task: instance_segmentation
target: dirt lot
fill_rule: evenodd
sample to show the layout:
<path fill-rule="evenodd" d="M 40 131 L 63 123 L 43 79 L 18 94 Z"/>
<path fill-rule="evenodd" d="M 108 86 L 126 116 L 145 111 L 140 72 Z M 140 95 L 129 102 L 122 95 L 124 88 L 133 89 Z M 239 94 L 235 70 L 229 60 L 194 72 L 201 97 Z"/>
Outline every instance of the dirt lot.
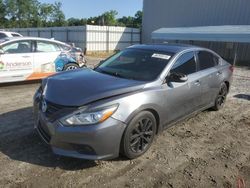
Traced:
<path fill-rule="evenodd" d="M 143 156 L 135 160 L 131 161 L 121 158 L 111 161 L 88 161 L 56 156 L 51 151 L 40 139 L 33 129 L 32 106 L 32 97 L 39 84 L 35 83 L 31 84 L 22 84 L 0 87 L 0 187 L 175 187 L 236 187 L 238 178 L 242 178 L 245 182 L 247 187 L 250 187 L 250 69 L 236 68 L 234 76 L 234 81 L 225 108 L 218 112 L 210 111 L 205 111 L 196 116 L 176 125 L 160 134 L 155 141 L 151 149 Z"/>

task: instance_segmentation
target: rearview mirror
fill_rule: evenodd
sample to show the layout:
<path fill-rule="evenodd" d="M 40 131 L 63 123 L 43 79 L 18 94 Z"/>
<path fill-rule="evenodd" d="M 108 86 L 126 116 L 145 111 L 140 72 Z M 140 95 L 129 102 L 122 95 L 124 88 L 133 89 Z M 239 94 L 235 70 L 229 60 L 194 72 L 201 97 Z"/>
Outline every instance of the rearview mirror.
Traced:
<path fill-rule="evenodd" d="M 182 82 L 186 82 L 188 79 L 187 75 L 186 75 L 182 73 L 179 73 L 174 72 L 170 73 L 171 74 L 167 77 L 167 81 L 170 82 L 177 82 L 181 83 Z"/>

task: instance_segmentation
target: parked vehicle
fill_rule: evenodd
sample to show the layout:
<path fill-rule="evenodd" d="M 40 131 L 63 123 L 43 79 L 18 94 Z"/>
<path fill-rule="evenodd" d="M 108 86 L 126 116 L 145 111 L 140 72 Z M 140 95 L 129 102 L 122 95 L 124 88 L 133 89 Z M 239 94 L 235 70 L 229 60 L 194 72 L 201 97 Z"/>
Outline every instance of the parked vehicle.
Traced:
<path fill-rule="evenodd" d="M 0 83 L 9 82 L 14 82 L 19 81 L 40 79 L 61 71 L 76 69 L 85 66 L 86 61 L 85 60 L 81 49 L 73 47 L 69 45 L 52 39 L 48 39 L 32 37 L 15 37 L 13 38 L 5 38 L 0 41 Z"/>
<path fill-rule="evenodd" d="M 93 70 L 85 68 L 80 70 L 61 73 L 43 80 L 42 84 L 34 96 L 35 127 L 45 142 L 51 145 L 54 153 L 61 155 L 87 159 L 108 159 L 117 157 L 121 153 L 131 159 L 138 157 L 149 149 L 156 135 L 176 122 L 208 108 L 218 110 L 223 107 L 230 87 L 233 67 L 214 52 L 204 48 L 176 44 L 165 44 L 163 45 L 135 45 L 117 53 L 101 63 Z"/>
<path fill-rule="evenodd" d="M 0 31 L 0 39 L 2 39 L 8 37 L 22 37 L 22 35 L 18 33 L 14 32 L 4 31 Z"/>

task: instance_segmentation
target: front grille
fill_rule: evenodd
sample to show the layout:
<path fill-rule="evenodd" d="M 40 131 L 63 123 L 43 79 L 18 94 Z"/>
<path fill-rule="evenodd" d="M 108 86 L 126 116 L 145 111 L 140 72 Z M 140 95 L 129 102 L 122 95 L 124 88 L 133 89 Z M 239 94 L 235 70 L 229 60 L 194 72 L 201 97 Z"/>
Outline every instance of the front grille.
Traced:
<path fill-rule="evenodd" d="M 51 137 L 45 130 L 42 126 L 40 122 L 39 121 L 37 128 L 37 129 L 41 136 L 47 144 L 48 143 L 49 143 L 51 139 Z"/>

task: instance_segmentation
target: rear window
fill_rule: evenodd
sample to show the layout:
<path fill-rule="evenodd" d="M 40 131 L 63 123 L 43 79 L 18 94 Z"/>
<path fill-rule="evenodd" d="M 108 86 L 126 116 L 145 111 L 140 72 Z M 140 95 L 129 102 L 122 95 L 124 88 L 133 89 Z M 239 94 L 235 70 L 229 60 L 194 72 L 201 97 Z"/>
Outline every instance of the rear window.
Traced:
<path fill-rule="evenodd" d="M 41 41 L 37 41 L 37 46 L 36 51 L 39 52 L 55 52 L 60 51 L 60 48 L 55 44 L 49 42 Z"/>
<path fill-rule="evenodd" d="M 70 51 L 71 49 L 71 47 L 66 45 L 59 45 L 62 50 L 66 51 Z"/>
<path fill-rule="evenodd" d="M 20 37 L 21 35 L 13 33 L 11 35 L 14 37 Z"/>
<path fill-rule="evenodd" d="M 210 68 L 215 66 L 218 65 L 218 61 L 219 61 L 218 57 L 217 57 L 211 53 L 206 51 L 200 51 L 199 53 L 198 51 L 198 56 L 199 60 L 200 70 L 202 70 Z"/>
<path fill-rule="evenodd" d="M 1 33 L 0 34 L 0 39 L 7 37 L 6 36 L 5 34 Z"/>

